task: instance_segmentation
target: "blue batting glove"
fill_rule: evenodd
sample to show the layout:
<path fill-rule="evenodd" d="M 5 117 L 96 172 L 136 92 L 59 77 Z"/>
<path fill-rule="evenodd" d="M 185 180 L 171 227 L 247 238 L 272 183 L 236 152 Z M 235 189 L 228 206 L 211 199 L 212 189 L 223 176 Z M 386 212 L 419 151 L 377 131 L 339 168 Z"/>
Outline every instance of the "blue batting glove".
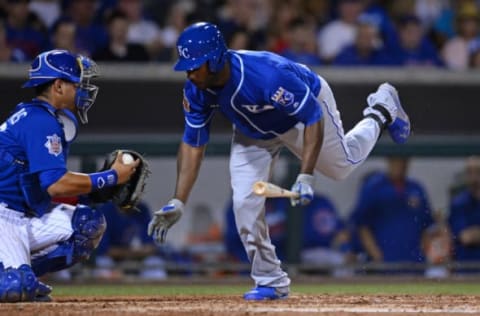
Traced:
<path fill-rule="evenodd" d="M 300 195 L 296 198 L 290 198 L 292 206 L 301 205 L 308 205 L 313 199 L 314 192 L 313 191 L 314 176 L 309 174 L 299 174 L 296 181 L 292 187 L 291 191 L 296 192 Z"/>
<path fill-rule="evenodd" d="M 151 220 L 148 225 L 148 235 L 152 236 L 153 240 L 158 244 L 161 244 L 165 242 L 167 233 L 170 227 L 174 225 L 178 221 L 182 215 L 184 208 L 183 202 L 177 199 L 172 199 L 164 206 L 153 214 L 153 218 Z"/>

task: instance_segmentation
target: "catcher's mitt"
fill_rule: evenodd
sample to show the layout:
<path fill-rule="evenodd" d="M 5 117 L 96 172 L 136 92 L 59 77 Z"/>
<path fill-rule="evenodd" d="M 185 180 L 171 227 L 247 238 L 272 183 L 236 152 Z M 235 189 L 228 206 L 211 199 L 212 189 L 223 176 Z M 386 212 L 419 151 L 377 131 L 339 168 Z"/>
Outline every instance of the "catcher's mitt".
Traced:
<path fill-rule="evenodd" d="M 135 172 L 127 183 L 117 185 L 113 187 L 106 187 L 89 194 L 89 197 L 93 203 L 104 203 L 108 201 L 112 201 L 116 205 L 123 210 L 134 209 L 145 190 L 146 180 L 150 173 L 149 167 L 147 162 L 142 155 L 135 151 L 126 149 L 125 150 L 116 150 L 108 154 L 101 169 L 98 171 L 102 171 L 110 169 L 114 162 L 119 152 L 120 151 L 124 154 L 129 154 L 133 156 L 135 160 L 139 159 L 140 162 Z"/>

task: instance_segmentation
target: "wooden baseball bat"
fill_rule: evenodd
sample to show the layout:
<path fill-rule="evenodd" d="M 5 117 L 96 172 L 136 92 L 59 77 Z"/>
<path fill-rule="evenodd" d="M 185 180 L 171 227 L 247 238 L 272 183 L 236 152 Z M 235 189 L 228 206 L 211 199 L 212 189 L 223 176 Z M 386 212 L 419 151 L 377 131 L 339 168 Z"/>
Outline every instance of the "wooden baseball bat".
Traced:
<path fill-rule="evenodd" d="M 282 197 L 295 198 L 299 196 L 298 192 L 293 192 L 289 190 L 280 187 L 274 184 L 267 182 L 262 181 L 258 181 L 254 183 L 253 188 L 254 193 L 258 195 L 267 197 L 271 198 L 276 197 Z"/>

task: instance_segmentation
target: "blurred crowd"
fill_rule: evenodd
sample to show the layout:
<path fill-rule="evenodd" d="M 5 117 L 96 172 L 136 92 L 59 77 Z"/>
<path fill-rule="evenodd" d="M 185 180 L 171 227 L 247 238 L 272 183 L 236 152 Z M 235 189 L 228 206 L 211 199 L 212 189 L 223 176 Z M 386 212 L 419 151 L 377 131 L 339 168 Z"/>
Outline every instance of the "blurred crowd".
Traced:
<path fill-rule="evenodd" d="M 239 49 L 270 50 L 296 61 L 309 65 L 443 67 L 458 70 L 480 67 L 480 48 L 479 29 L 480 13 L 479 0 L 218 0 L 0 0 L 0 61 L 28 62 L 41 51 L 53 48 L 61 48 L 88 55 L 100 61 L 159 62 L 171 62 L 176 58 L 175 43 L 178 34 L 190 23 L 205 20 L 217 23 L 224 34 L 230 48 Z"/>

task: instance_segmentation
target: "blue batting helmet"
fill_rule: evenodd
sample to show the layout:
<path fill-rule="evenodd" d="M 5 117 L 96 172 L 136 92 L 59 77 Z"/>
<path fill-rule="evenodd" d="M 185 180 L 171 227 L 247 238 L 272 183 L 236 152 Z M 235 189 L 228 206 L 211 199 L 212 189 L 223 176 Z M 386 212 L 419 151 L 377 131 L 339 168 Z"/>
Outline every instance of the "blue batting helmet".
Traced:
<path fill-rule="evenodd" d="M 205 22 L 199 22 L 187 27 L 180 35 L 177 41 L 178 60 L 174 67 L 174 71 L 189 71 L 198 68 L 208 61 L 210 71 L 215 72 L 221 70 L 225 63 L 225 56 L 227 49 L 223 36 L 217 26 L 213 24 Z"/>
<path fill-rule="evenodd" d="M 73 54 L 65 50 L 51 50 L 40 54 L 35 58 L 31 65 L 29 72 L 29 80 L 22 86 L 25 88 L 30 87 L 34 87 L 48 83 L 56 79 L 61 79 L 78 84 L 75 99 L 75 104 L 80 119 L 82 123 L 88 123 L 87 113 L 88 109 L 93 105 L 98 91 L 98 87 L 90 83 L 90 79 L 98 76 L 98 70 L 95 62 L 88 58 L 81 55 Z"/>

